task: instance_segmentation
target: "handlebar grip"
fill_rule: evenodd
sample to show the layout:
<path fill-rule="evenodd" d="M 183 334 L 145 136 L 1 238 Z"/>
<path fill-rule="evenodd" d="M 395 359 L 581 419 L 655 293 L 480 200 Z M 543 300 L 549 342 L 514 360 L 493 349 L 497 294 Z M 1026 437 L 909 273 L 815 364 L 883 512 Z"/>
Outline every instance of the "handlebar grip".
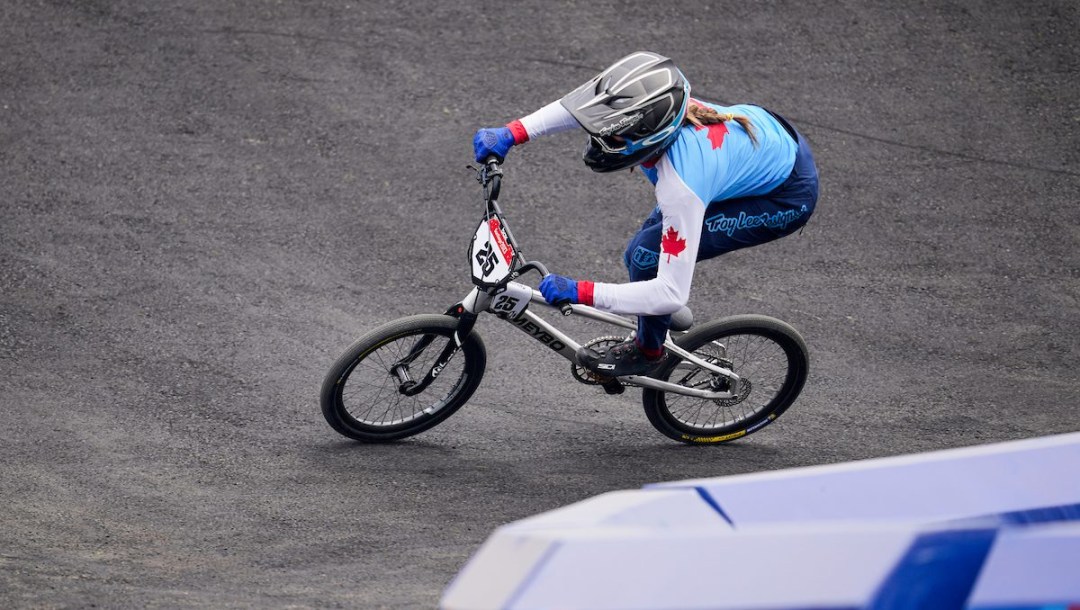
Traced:
<path fill-rule="evenodd" d="M 534 269 L 540 273 L 543 278 L 551 274 L 543 263 L 536 261 L 530 261 L 521 268 L 522 272 L 526 268 L 530 268 Z M 570 301 L 563 301 L 557 305 L 560 311 L 563 316 L 570 316 L 573 312 Z"/>
<path fill-rule="evenodd" d="M 501 188 L 501 182 L 502 172 L 499 166 L 503 160 L 494 155 L 489 155 L 485 160 L 485 167 L 481 181 L 484 187 L 486 199 L 490 202 L 496 200 L 499 196 Z"/>

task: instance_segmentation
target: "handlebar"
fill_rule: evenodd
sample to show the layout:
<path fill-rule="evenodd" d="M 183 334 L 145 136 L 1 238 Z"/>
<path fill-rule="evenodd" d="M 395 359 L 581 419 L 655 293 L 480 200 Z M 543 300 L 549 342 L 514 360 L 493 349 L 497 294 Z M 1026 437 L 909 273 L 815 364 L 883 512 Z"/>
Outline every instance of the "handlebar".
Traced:
<path fill-rule="evenodd" d="M 524 274 L 526 271 L 535 270 L 543 276 L 551 275 L 550 273 L 543 263 L 536 261 L 528 261 L 516 270 L 518 275 Z"/>
<path fill-rule="evenodd" d="M 492 155 L 486 159 L 480 178 L 481 184 L 484 186 L 486 199 L 490 202 L 497 200 L 501 187 L 502 170 L 500 166 L 501 160 Z"/>
<path fill-rule="evenodd" d="M 498 198 L 501 188 L 502 171 L 500 166 L 502 161 L 493 155 L 486 158 L 484 167 L 479 173 L 478 179 L 485 189 L 485 197 L 488 203 L 494 202 Z M 543 263 L 536 261 L 528 261 L 517 269 L 514 277 L 519 276 L 530 270 L 535 270 L 545 277 L 551 274 Z M 569 316 L 572 312 L 571 303 L 567 300 L 557 304 L 562 316 Z"/>
<path fill-rule="evenodd" d="M 543 263 L 536 261 L 527 262 L 517 269 L 517 274 L 520 275 L 530 270 L 535 270 L 545 277 L 551 274 Z M 572 312 L 572 307 L 570 301 L 564 301 L 557 304 L 560 311 L 563 316 L 569 316 Z"/>

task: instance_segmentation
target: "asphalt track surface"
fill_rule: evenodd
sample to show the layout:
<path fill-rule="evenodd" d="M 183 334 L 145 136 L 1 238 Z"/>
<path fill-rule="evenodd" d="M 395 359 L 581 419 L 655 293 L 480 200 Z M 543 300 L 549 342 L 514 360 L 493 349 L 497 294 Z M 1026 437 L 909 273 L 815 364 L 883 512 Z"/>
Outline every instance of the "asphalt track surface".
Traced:
<path fill-rule="evenodd" d="M 1080 101 L 1080 5 L 1074 2 L 826 2 L 696 3 L 530 2 L 526 3 L 6 0 L 0 6 L 0 607 L 431 607 L 480 542 L 498 525 L 608 491 L 659 481 L 778 469 L 1024 438 L 1080 430 Z M 489 356 L 486 378 L 470 403 L 441 426 L 397 445 L 365 446 L 336 435 L 322 420 L 316 396 L 326 368 L 355 337 L 382 322 L 407 314 L 442 311 L 469 289 L 463 252 L 479 214 L 478 188 L 465 169 L 475 128 L 504 123 L 557 98 L 621 55 L 644 47 L 675 57 L 702 98 L 763 104 L 790 117 L 813 144 L 823 182 L 818 211 L 802 234 L 699 265 L 691 303 L 699 319 L 752 311 L 784 318 L 802 331 L 812 349 L 812 373 L 802 398 L 774 425 L 725 447 L 689 447 L 670 441 L 648 426 L 635 391 L 612 398 L 570 380 L 565 362 L 494 318 L 480 321 Z M 571 276 L 621 282 L 623 245 L 654 204 L 639 175 L 593 175 L 579 161 L 583 136 L 564 134 L 512 151 L 502 203 L 527 254 Z M 572 326 L 579 339 L 607 330 Z"/>

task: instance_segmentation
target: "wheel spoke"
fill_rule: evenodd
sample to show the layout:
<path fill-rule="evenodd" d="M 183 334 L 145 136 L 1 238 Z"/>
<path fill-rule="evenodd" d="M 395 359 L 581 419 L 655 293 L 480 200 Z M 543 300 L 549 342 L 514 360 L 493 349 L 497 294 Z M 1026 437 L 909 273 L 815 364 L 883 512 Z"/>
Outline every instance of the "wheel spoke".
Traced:
<path fill-rule="evenodd" d="M 784 386 L 789 373 L 787 353 L 776 340 L 763 334 L 736 331 L 724 336 L 712 338 L 693 352 L 707 361 L 717 362 L 723 358 L 730 361 L 731 369 L 737 373 L 742 381 L 733 389 L 735 396 L 729 399 L 704 399 L 669 393 L 663 395 L 663 407 L 675 421 L 702 434 L 736 428 L 746 421 L 769 409 Z M 709 388 L 716 375 L 702 370 L 688 371 L 683 368 L 675 368 L 671 376 L 687 387 Z"/>
<path fill-rule="evenodd" d="M 364 359 L 356 364 L 346 381 L 340 395 L 345 411 L 360 424 L 375 427 L 396 426 L 434 413 L 447 403 L 461 383 L 465 375 L 463 354 L 456 354 L 439 376 L 420 394 L 409 397 L 399 393 L 397 379 L 391 372 L 396 363 L 400 362 L 428 331 L 418 331 L 413 334 L 399 337 L 369 352 Z M 412 380 L 418 382 L 431 368 L 444 345 L 437 337 L 408 366 Z"/>

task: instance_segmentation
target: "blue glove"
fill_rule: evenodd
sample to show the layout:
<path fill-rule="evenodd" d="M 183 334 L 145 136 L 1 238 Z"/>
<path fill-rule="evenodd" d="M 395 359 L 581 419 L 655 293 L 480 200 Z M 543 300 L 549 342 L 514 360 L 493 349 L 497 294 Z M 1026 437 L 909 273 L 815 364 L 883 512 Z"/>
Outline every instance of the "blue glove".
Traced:
<path fill-rule="evenodd" d="M 578 282 L 570 278 L 554 274 L 549 274 L 542 279 L 539 285 L 539 289 L 547 302 L 553 305 L 558 305 L 564 302 L 568 301 L 573 304 L 579 303 Z"/>
<path fill-rule="evenodd" d="M 473 142 L 476 162 L 485 163 L 489 156 L 496 156 L 501 164 L 508 151 L 515 143 L 515 139 L 511 131 L 507 126 L 498 128 L 484 128 L 477 130 Z"/>

